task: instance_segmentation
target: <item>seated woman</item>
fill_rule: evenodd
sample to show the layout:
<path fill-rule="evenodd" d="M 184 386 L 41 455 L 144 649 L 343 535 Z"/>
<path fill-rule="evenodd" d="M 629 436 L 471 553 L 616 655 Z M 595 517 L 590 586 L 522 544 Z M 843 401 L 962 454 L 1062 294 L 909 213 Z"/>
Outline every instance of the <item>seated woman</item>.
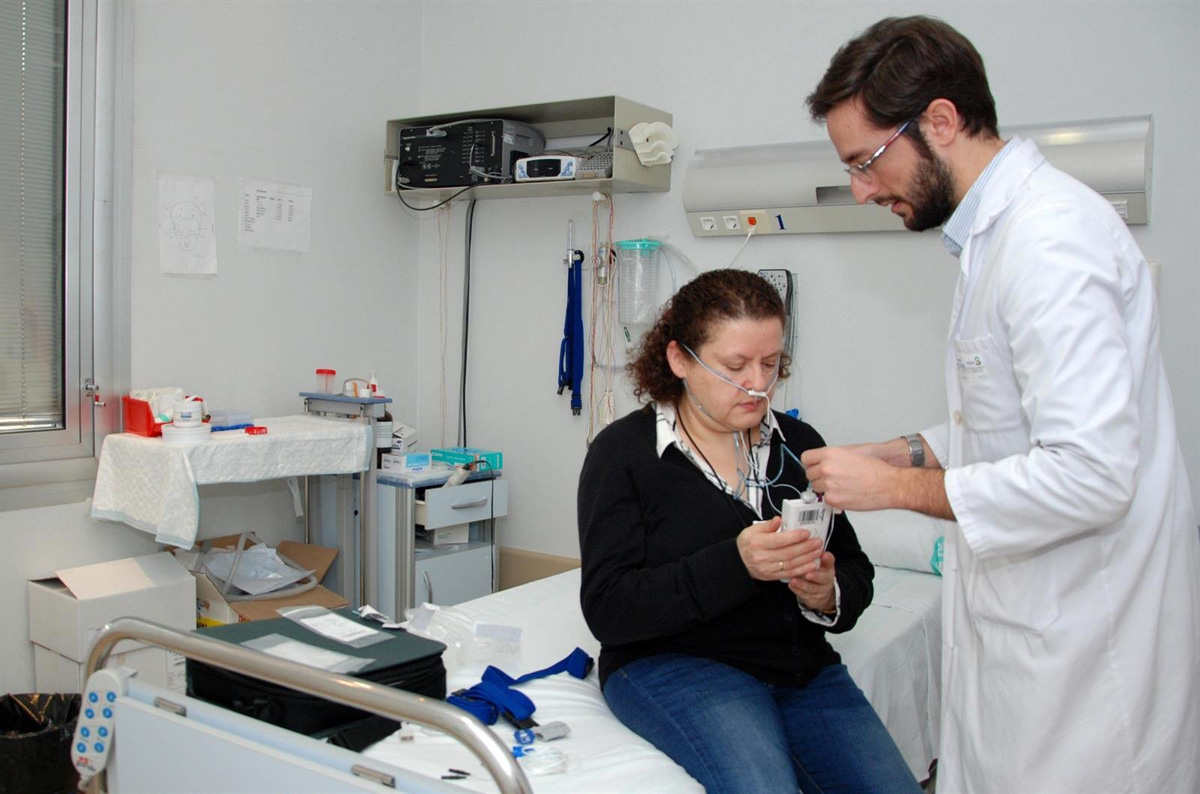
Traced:
<path fill-rule="evenodd" d="M 600 684 L 614 715 L 685 768 L 709 792 L 920 792 L 890 735 L 824 635 L 851 629 L 872 598 L 873 571 L 845 515 L 836 515 L 826 549 L 805 531 L 778 532 L 782 500 L 798 497 L 808 484 L 798 456 L 825 441 L 808 424 L 768 409 L 777 380 L 788 375 L 783 346 L 784 308 L 776 290 L 760 276 L 735 269 L 704 273 L 678 291 L 645 338 L 630 371 L 636 395 L 649 404 L 608 426 L 591 445 L 582 470 L 578 495 L 583 615 L 601 645 Z"/>

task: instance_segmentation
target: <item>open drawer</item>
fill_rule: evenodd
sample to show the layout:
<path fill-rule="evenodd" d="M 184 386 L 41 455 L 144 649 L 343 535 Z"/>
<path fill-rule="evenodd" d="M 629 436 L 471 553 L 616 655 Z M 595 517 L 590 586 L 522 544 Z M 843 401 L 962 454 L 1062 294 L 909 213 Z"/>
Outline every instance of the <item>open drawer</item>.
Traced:
<path fill-rule="evenodd" d="M 508 483 L 502 478 L 464 483 L 457 486 L 430 488 L 425 491 L 424 498 L 416 500 L 415 523 L 431 529 L 485 520 L 506 515 L 508 503 Z"/>

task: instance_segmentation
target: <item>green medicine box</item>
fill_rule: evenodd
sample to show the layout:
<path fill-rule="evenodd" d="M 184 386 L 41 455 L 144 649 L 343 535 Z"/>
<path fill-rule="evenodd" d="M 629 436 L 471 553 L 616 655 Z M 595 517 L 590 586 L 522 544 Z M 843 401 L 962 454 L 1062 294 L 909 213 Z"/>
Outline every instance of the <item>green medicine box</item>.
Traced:
<path fill-rule="evenodd" d="M 503 468 L 503 456 L 501 452 L 475 448 L 456 447 L 452 448 L 436 448 L 431 451 L 433 461 L 454 465 L 467 464 L 482 460 L 483 464 L 479 469 L 496 471 Z"/>

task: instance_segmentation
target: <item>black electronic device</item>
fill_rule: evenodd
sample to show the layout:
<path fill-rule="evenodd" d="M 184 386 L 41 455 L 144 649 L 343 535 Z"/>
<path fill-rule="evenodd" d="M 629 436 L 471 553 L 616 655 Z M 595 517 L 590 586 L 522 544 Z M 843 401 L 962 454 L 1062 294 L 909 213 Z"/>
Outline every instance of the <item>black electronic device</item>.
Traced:
<path fill-rule="evenodd" d="M 396 186 L 398 190 L 426 188 L 459 187 L 513 181 L 516 160 L 544 151 L 546 139 L 540 130 L 522 122 L 500 119 L 470 119 L 429 126 L 407 127 L 400 130 L 399 153 L 396 171 Z"/>

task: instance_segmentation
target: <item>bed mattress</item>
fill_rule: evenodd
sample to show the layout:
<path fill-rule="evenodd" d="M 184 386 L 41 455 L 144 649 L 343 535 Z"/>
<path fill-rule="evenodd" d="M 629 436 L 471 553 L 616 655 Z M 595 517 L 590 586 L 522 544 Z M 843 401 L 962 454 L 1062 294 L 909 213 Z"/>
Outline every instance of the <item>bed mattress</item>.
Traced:
<path fill-rule="evenodd" d="M 850 633 L 829 637 L 852 674 L 889 729 L 917 778 L 923 780 L 938 743 L 941 579 L 935 575 L 877 567 L 874 602 Z M 607 708 L 594 670 L 584 681 L 563 674 L 522 684 L 521 688 L 538 706 L 534 718 L 541 723 L 559 720 L 570 725 L 571 735 L 540 746 L 559 750 L 566 758 L 566 772 L 529 777 L 538 794 L 606 792 L 703 792 L 702 788 L 679 766 L 620 723 Z M 575 570 L 448 608 L 470 621 L 521 627 L 521 657 L 493 660 L 499 668 L 515 676 L 552 665 L 578 646 L 596 657 L 600 648 L 585 624 L 579 606 L 579 570 Z M 456 769 L 471 773 L 455 783 L 470 791 L 497 791 L 483 765 L 466 749 L 449 737 L 419 728 L 409 740 L 392 735 L 365 751 L 365 755 L 438 779 Z M 464 651 L 447 660 L 449 690 L 477 684 L 488 662 Z M 503 743 L 513 744 L 512 727 L 501 720 L 493 728 Z"/>

